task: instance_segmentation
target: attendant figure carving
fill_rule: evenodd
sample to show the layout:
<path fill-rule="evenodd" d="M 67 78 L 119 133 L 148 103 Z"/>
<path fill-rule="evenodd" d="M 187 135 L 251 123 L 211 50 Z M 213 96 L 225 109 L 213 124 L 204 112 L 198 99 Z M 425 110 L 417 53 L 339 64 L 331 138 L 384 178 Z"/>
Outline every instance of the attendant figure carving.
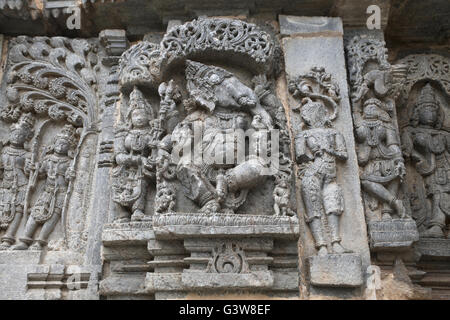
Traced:
<path fill-rule="evenodd" d="M 350 252 L 341 245 L 340 228 L 340 217 L 344 210 L 344 200 L 342 192 L 336 180 L 336 160 L 344 161 L 348 158 L 345 141 L 343 135 L 332 127 L 327 108 L 321 100 L 313 101 L 309 98 L 304 98 L 301 107 L 301 116 L 307 128 L 295 137 L 295 144 L 296 160 L 300 165 L 302 169 L 300 173 L 301 183 L 301 192 L 306 211 L 306 219 L 314 238 L 316 247 L 320 256 L 328 254 L 326 235 L 327 231 L 321 219 L 326 219 L 329 227 L 331 247 L 332 253 L 342 253 Z"/>
<path fill-rule="evenodd" d="M 4 250 L 10 247 L 15 241 L 15 236 L 20 224 L 23 215 L 24 207 L 25 197 L 30 169 L 30 163 L 31 153 L 25 149 L 24 144 L 33 137 L 34 117 L 30 114 L 23 114 L 18 122 L 11 125 L 9 139 L 1 151 L 0 160 L 0 167 L 2 175 L 2 179 L 0 187 L 0 229 L 6 229 L 5 233 L 1 239 L 0 250 Z"/>
<path fill-rule="evenodd" d="M 390 109 L 388 105 L 376 98 L 370 98 L 365 101 L 363 105 L 362 118 L 360 121 L 355 121 L 355 131 L 356 135 L 358 159 L 362 172 L 360 176 L 363 190 L 376 199 L 369 199 L 369 205 L 373 211 L 378 205 L 378 201 L 382 201 L 382 219 L 389 220 L 395 213 L 401 218 L 406 218 L 406 213 L 403 201 L 397 198 L 399 191 L 400 184 L 405 174 L 405 168 L 397 132 L 393 126 L 390 114 L 393 110 Z"/>
<path fill-rule="evenodd" d="M 437 98 L 433 88 L 429 83 L 422 88 L 413 109 L 409 125 L 403 132 L 402 138 L 403 142 L 405 158 L 410 159 L 415 164 L 415 168 L 422 177 L 424 182 L 426 197 L 431 205 L 431 210 L 429 215 L 425 221 L 425 230 L 421 231 L 421 236 L 439 238 L 444 237 L 444 229 L 447 221 L 450 217 L 450 133 L 448 129 L 443 127 L 444 117 L 444 111 Z"/>
<path fill-rule="evenodd" d="M 154 141 L 155 136 L 150 124 L 154 118 L 152 109 L 147 103 L 140 89 L 134 88 L 130 95 L 129 107 L 126 116 L 125 125 L 119 128 L 116 132 L 114 147 L 115 147 L 115 161 L 117 165 L 113 170 L 112 177 L 113 201 L 117 204 L 118 214 L 115 218 L 116 222 L 123 222 L 131 220 L 141 220 L 144 216 L 147 192 L 149 181 L 155 179 L 155 170 L 154 165 L 149 159 Z"/>
<path fill-rule="evenodd" d="M 31 210 L 31 214 L 26 223 L 22 237 L 19 238 L 20 242 L 11 249 L 16 250 L 25 250 L 31 245 L 30 249 L 36 250 L 40 250 L 47 245 L 48 238 L 51 233 L 60 219 L 62 213 L 69 182 L 75 178 L 75 173 L 72 167 L 72 158 L 68 153 L 76 146 L 76 131 L 74 127 L 67 124 L 55 138 L 50 150 L 48 150 L 41 163 L 31 164 L 33 170 L 41 177 L 45 177 L 46 180 L 42 190 L 39 195 Z M 32 238 L 39 226 L 42 226 L 37 239 Z"/>

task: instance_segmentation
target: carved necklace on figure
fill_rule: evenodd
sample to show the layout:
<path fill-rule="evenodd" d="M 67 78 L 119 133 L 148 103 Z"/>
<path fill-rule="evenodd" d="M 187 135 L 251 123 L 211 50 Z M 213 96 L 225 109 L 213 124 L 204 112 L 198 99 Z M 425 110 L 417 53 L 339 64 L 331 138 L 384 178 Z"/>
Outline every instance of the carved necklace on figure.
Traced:
<path fill-rule="evenodd" d="M 381 138 L 384 131 L 383 122 L 377 119 L 366 119 L 363 124 L 366 132 L 366 140 L 368 145 L 372 147 L 373 147 L 377 146 L 380 142 L 380 138 Z"/>
<path fill-rule="evenodd" d="M 147 145 L 147 133 L 145 130 L 141 129 L 135 129 L 130 131 L 126 138 L 126 145 L 129 147 L 130 151 L 140 152 L 144 151 Z"/>

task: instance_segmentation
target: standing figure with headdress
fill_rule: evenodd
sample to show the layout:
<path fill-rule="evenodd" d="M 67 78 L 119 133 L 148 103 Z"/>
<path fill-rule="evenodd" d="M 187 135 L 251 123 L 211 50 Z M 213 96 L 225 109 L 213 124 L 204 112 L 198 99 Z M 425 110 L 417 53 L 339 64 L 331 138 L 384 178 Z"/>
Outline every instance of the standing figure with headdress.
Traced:
<path fill-rule="evenodd" d="M 155 142 L 155 136 L 152 131 L 150 124 L 154 118 L 152 109 L 147 103 L 141 91 L 135 87 L 130 96 L 129 107 L 126 116 L 125 125 L 119 128 L 116 132 L 114 145 L 116 166 L 113 171 L 112 175 L 113 179 L 112 187 L 113 191 L 112 199 L 117 204 L 118 214 L 115 218 L 115 222 L 125 222 L 130 220 L 141 220 L 144 216 L 148 184 L 150 179 L 154 179 L 155 175 L 153 166 L 148 160 Z"/>
<path fill-rule="evenodd" d="M 46 154 L 41 163 L 33 164 L 39 176 L 46 179 L 42 189 L 37 200 L 32 207 L 30 216 L 27 221 L 22 237 L 19 238 L 20 242 L 11 249 L 15 250 L 25 250 L 35 241 L 29 249 L 40 250 L 47 245 L 48 238 L 51 233 L 60 219 L 62 213 L 69 182 L 75 178 L 75 173 L 72 167 L 72 157 L 68 154 L 76 146 L 76 130 L 73 126 L 68 124 L 57 135 L 54 139 L 50 149 L 46 150 Z M 37 238 L 32 238 L 40 225 L 42 227 Z"/>
<path fill-rule="evenodd" d="M 296 160 L 302 168 L 300 175 L 301 179 L 301 191 L 306 213 L 306 221 L 309 225 L 319 256 L 328 254 L 327 242 L 325 238 L 327 231 L 321 220 L 326 219 L 329 227 L 331 247 L 332 252 L 337 254 L 350 252 L 341 245 L 340 228 L 340 217 L 344 210 L 344 200 L 342 191 L 336 180 L 337 174 L 336 160 L 344 161 L 348 158 L 345 140 L 342 134 L 331 126 L 331 121 L 327 109 L 321 100 L 313 101 L 309 98 L 302 99 L 301 116 L 307 128 L 295 136 L 295 148 Z"/>
<path fill-rule="evenodd" d="M 415 167 L 417 171 L 423 178 L 426 193 L 426 197 L 430 200 L 431 206 L 431 214 L 425 222 L 425 229 L 421 234 L 422 237 L 431 237 L 440 238 L 445 236 L 443 230 L 446 224 L 446 218 L 450 219 L 450 132 L 443 129 L 444 112 L 436 98 L 434 90 L 430 84 L 426 84 L 421 90 L 411 116 L 410 120 L 410 124 L 404 131 L 402 136 L 405 157 L 410 159 L 415 163 Z"/>
<path fill-rule="evenodd" d="M 0 160 L 0 169 L 2 173 L 2 181 L 0 187 L 0 229 L 6 229 L 6 232 L 1 239 L 0 250 L 4 250 L 10 247 L 15 241 L 15 235 L 20 224 L 24 209 L 24 204 L 29 172 L 30 172 L 29 161 L 32 155 L 24 147 L 25 142 L 29 141 L 33 136 L 34 117 L 28 113 L 21 116 L 18 122 L 11 125 L 9 137 L 8 141 L 1 151 Z"/>
<path fill-rule="evenodd" d="M 394 212 L 401 218 L 406 218 L 406 211 L 402 201 L 398 197 L 400 183 L 405 173 L 405 168 L 397 132 L 392 124 L 391 117 L 389 113 L 394 111 L 389 109 L 387 104 L 376 98 L 370 98 L 364 101 L 362 112 L 362 121 L 355 121 L 355 126 L 356 140 L 358 144 L 357 152 L 358 156 L 358 162 L 362 171 L 360 177 L 363 190 L 383 203 L 382 210 L 382 219 L 386 220 L 391 219 Z M 374 209 L 379 205 L 370 203 L 371 209 Z"/>

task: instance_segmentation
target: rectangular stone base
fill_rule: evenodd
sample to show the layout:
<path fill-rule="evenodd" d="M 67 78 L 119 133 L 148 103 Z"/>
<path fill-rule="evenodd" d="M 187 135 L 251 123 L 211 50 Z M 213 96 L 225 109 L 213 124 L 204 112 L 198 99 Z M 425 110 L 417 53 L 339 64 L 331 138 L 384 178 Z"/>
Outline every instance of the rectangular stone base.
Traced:
<path fill-rule="evenodd" d="M 42 251 L 22 250 L 13 250 L 9 251 L 0 251 L 0 265 L 34 265 L 39 264 L 40 259 Z"/>
<path fill-rule="evenodd" d="M 415 221 L 411 219 L 393 219 L 395 220 L 379 221 L 372 221 L 368 223 L 370 239 L 370 246 L 372 251 L 393 250 L 406 250 L 412 247 L 413 243 L 419 240 L 419 236 Z"/>
<path fill-rule="evenodd" d="M 235 289 L 271 289 L 274 282 L 272 272 L 268 271 L 255 271 L 250 273 L 240 274 L 213 273 L 195 272 L 183 272 L 182 277 L 182 283 L 186 289 L 197 289 L 201 290 L 210 289 L 222 289 L 226 290 Z"/>
<path fill-rule="evenodd" d="M 416 248 L 417 248 L 422 256 L 427 257 L 438 258 L 442 258 L 446 259 L 450 258 L 450 239 L 441 239 L 425 238 L 421 238 L 417 244 Z"/>
<path fill-rule="evenodd" d="M 328 287 L 358 287 L 363 284 L 362 263 L 360 256 L 356 254 L 329 254 L 325 256 L 313 256 L 308 258 L 309 265 L 310 281 L 313 286 Z"/>
<path fill-rule="evenodd" d="M 155 294 L 155 298 L 158 299 L 157 294 L 160 293 L 182 295 L 197 293 L 211 294 L 211 292 L 226 292 L 235 294 L 238 292 L 244 292 L 248 295 L 250 292 L 259 293 L 264 292 L 273 295 L 294 297 L 298 296 L 299 281 L 297 272 L 265 271 L 255 271 L 243 274 L 224 274 L 197 272 L 186 270 L 184 272 L 176 273 L 147 273 L 145 281 L 145 294 Z"/>

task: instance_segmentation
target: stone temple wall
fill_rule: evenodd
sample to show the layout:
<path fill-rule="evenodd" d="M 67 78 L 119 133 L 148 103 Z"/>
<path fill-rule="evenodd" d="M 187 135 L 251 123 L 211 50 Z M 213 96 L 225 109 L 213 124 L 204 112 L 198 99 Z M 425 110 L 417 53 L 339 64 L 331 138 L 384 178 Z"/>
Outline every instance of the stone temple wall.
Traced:
<path fill-rule="evenodd" d="M 368 29 L 367 1 L 328 1 L 285 3 L 222 3 L 210 8 L 200 1 L 184 1 L 178 10 L 168 1 L 156 1 L 151 5 L 132 0 L 113 3 L 62 4 L 57 1 L 0 3 L 0 187 L 0 299 L 202 299 L 228 298 L 325 299 L 450 299 L 450 60 L 448 25 L 424 24 L 423 8 L 409 1 L 402 8 L 397 1 L 373 1 L 380 10 L 380 29 Z M 404 16 L 408 4 L 419 26 L 413 35 Z M 68 18 L 76 19 L 82 13 L 82 25 L 72 30 L 64 29 Z M 438 0 L 433 10 L 446 7 Z"/>

